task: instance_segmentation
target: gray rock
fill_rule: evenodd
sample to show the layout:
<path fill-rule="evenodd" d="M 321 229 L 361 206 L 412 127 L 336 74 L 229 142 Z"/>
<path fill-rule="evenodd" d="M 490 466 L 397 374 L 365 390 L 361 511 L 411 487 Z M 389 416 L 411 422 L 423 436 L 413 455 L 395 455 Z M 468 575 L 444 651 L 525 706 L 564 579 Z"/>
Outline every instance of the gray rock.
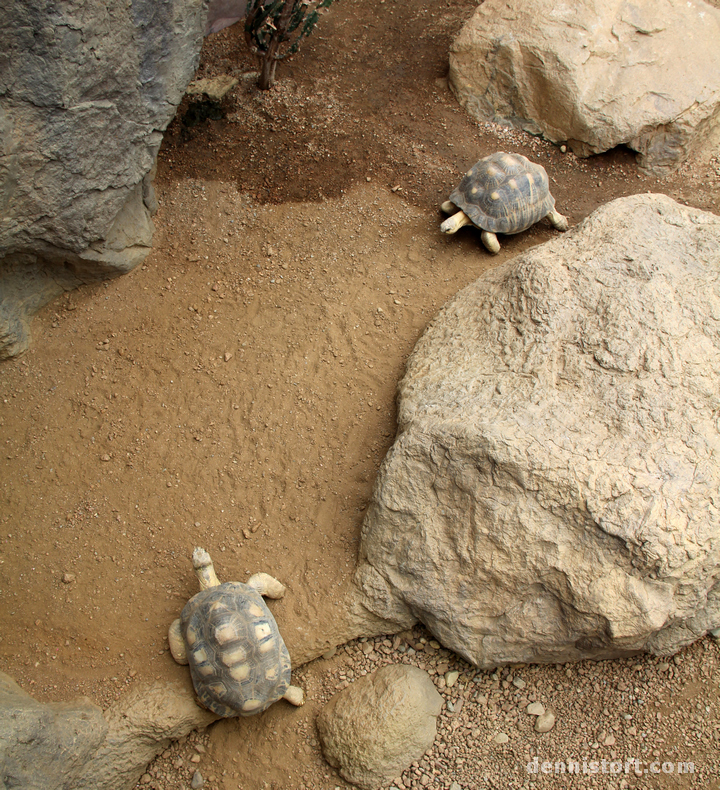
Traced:
<path fill-rule="evenodd" d="M 43 704 L 36 701 L 25 692 L 8 676 L 0 671 L 0 787 L 40 790 L 73 787 L 83 772 L 85 765 L 106 737 L 108 726 L 102 714 L 102 710 L 87 699 L 80 699 L 70 703 Z"/>
<path fill-rule="evenodd" d="M 338 769 L 346 780 L 368 790 L 373 790 L 397 777 L 414 761 L 419 759 L 432 745 L 436 732 L 436 719 L 442 709 L 442 699 L 427 673 L 411 665 L 388 665 L 358 680 L 334 696 L 318 716 L 317 725 L 324 755 L 328 762 Z"/>
<path fill-rule="evenodd" d="M 219 717 L 198 707 L 188 687 L 167 683 L 137 687 L 104 712 L 85 697 L 69 703 L 39 703 L 27 694 L 6 675 L 0 672 L 0 787 L 29 790 L 127 790 L 135 786 L 149 762 L 173 740 L 184 736 L 194 729 L 207 726 Z"/>
<path fill-rule="evenodd" d="M 716 495 L 720 481 L 720 393 L 720 217 L 680 205 L 664 195 L 641 195 L 618 199 L 596 211 L 568 233 L 491 270 L 452 299 L 430 325 L 412 353 L 399 389 L 398 435 L 381 468 L 363 526 L 357 579 L 367 610 L 407 627 L 420 619 L 440 642 L 478 666 L 609 658 L 644 652 L 671 654 L 720 625 L 720 506 Z"/>
<path fill-rule="evenodd" d="M 639 153 L 639 166 L 656 175 L 666 175 L 688 158 L 706 160 L 718 150 L 720 135 L 720 11 L 701 0 L 637 0 L 633 2 L 594 0 L 559 4 L 553 0 L 485 0 L 452 44 L 450 56 L 450 85 L 461 103 L 475 118 L 513 125 L 558 143 L 567 142 L 578 156 L 588 156 L 624 143 Z"/>
<path fill-rule="evenodd" d="M 53 295 L 84 282 L 125 273 L 142 261 L 150 250 L 153 228 L 150 216 L 156 205 L 152 187 L 153 167 L 163 134 L 197 67 L 206 15 L 204 3 L 189 0 L 89 3 L 39 4 L 33 0 L 18 0 L 0 8 L 0 318 L 0 357 L 16 354 L 28 347 L 28 318 Z"/>

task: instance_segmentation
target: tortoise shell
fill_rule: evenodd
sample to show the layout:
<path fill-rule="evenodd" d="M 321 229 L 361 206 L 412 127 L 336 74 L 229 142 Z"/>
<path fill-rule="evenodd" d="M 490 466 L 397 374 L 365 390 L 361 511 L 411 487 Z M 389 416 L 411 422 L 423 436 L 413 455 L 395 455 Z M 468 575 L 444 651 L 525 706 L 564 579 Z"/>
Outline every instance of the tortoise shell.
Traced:
<path fill-rule="evenodd" d="M 475 225 L 483 230 L 511 235 L 525 230 L 547 215 L 554 208 L 555 202 L 549 191 L 548 175 L 542 166 L 531 162 L 521 154 L 495 153 L 480 160 L 466 174 L 459 185 L 450 196 L 449 200 L 465 213 Z"/>
<path fill-rule="evenodd" d="M 188 601 L 181 614 L 181 632 L 187 648 L 187 656 L 194 688 L 200 702 L 208 709 L 223 717 L 248 716 L 262 712 L 284 695 L 290 685 L 291 675 L 290 657 L 274 618 L 258 591 L 241 583 L 229 582 L 203 590 Z"/>

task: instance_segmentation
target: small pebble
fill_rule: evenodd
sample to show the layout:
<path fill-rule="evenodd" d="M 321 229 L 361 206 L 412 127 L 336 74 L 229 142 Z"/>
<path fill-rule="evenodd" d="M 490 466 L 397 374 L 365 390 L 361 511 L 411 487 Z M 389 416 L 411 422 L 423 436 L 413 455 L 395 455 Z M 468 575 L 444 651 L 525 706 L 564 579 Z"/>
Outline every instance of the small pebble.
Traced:
<path fill-rule="evenodd" d="M 460 673 L 457 671 L 448 671 L 444 676 L 445 683 L 448 688 L 451 688 L 457 682 Z"/>
<path fill-rule="evenodd" d="M 547 711 L 537 717 L 534 728 L 536 732 L 542 733 L 549 732 L 554 727 L 555 721 L 555 716 L 551 711 Z"/>
<path fill-rule="evenodd" d="M 196 770 L 193 775 L 191 783 L 192 790 L 198 790 L 198 788 L 202 788 L 204 784 L 204 780 L 199 770 Z"/>
<path fill-rule="evenodd" d="M 516 677 L 515 677 L 512 682 L 515 687 L 519 689 L 523 689 L 526 687 L 526 683 L 522 678 Z"/>
<path fill-rule="evenodd" d="M 506 733 L 500 732 L 492 740 L 497 744 L 504 744 L 509 742 L 509 737 Z"/>
<path fill-rule="evenodd" d="M 543 705 L 539 702 L 535 702 L 527 705 L 526 711 L 529 715 L 540 716 L 545 713 L 545 709 Z"/>
<path fill-rule="evenodd" d="M 75 581 L 76 578 L 75 574 L 71 573 L 64 573 L 62 579 L 63 583 L 68 584 L 70 584 Z"/>

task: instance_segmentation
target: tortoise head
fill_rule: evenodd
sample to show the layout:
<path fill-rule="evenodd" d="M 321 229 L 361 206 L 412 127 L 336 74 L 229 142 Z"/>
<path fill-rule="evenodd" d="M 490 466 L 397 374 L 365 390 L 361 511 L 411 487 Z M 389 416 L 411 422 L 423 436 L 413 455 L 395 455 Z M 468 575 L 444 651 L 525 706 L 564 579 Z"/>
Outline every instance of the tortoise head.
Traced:
<path fill-rule="evenodd" d="M 217 586 L 220 584 L 215 572 L 213 563 L 207 551 L 199 547 L 195 547 L 192 557 L 192 562 L 202 590 Z"/>

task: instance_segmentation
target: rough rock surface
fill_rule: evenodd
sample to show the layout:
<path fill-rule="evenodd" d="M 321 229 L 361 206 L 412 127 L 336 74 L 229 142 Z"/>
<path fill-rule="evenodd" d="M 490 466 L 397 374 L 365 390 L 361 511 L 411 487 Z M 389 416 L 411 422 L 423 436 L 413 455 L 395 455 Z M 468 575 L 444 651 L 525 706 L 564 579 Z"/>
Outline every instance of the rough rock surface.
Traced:
<path fill-rule="evenodd" d="M 153 230 L 151 215 L 156 207 L 151 176 L 163 133 L 197 67 L 207 12 L 202 2 L 187 0 L 94 3 L 70 2 L 59 5 L 19 0 L 0 9 L 0 267 L 0 357 L 19 353 L 27 347 L 27 316 L 59 292 L 83 282 L 128 271 L 141 262 L 150 250 Z"/>
<path fill-rule="evenodd" d="M 381 668 L 361 678 L 333 697 L 318 716 L 317 725 L 324 755 L 330 764 L 337 768 L 346 780 L 368 790 L 373 790 L 399 775 L 414 761 L 419 759 L 432 745 L 436 732 L 436 719 L 441 711 L 443 702 L 427 672 L 407 664 L 393 664 Z"/>
<path fill-rule="evenodd" d="M 42 704 L 23 691 L 10 677 L 0 671 L 0 787 L 34 790 L 75 787 L 86 763 L 105 739 L 108 727 L 100 708 L 85 698 L 70 703 Z"/>
<path fill-rule="evenodd" d="M 578 3 L 557 3 L 552 0 L 486 0 L 468 21 L 450 49 L 450 83 L 461 104 L 476 118 L 507 123 L 558 142 L 567 142 L 577 155 L 588 156 L 624 143 L 639 153 L 639 165 L 655 175 L 666 175 L 689 157 L 703 160 L 717 152 L 720 137 L 720 10 L 700 0 L 635 0 L 584 0 Z"/>
<path fill-rule="evenodd" d="M 441 642 L 482 668 L 505 663 L 566 661 L 624 656 L 640 651 L 669 655 L 720 624 L 720 463 L 720 284 L 720 217 L 678 204 L 662 194 L 622 198 L 601 207 L 567 235 L 537 247 L 492 270 L 459 293 L 438 315 L 414 349 L 399 389 L 398 436 L 381 469 L 363 529 L 357 579 L 370 610 L 395 622 L 423 621 Z"/>
<path fill-rule="evenodd" d="M 0 787 L 21 787 L 25 790 L 125 790 L 134 787 L 149 762 L 172 741 L 216 720 L 217 716 L 197 706 L 188 688 L 168 683 L 160 683 L 135 689 L 104 712 L 85 697 L 69 703 L 46 704 L 38 702 L 28 695 L 7 675 L 0 673 Z"/>
<path fill-rule="evenodd" d="M 139 686 L 105 711 L 104 715 L 108 725 L 108 733 L 105 741 L 87 764 L 82 775 L 72 790 L 127 790 L 136 784 L 149 762 L 172 742 L 197 729 L 206 727 L 218 719 L 217 715 L 197 706 L 189 685 L 184 685 L 159 681 L 149 686 Z"/>

